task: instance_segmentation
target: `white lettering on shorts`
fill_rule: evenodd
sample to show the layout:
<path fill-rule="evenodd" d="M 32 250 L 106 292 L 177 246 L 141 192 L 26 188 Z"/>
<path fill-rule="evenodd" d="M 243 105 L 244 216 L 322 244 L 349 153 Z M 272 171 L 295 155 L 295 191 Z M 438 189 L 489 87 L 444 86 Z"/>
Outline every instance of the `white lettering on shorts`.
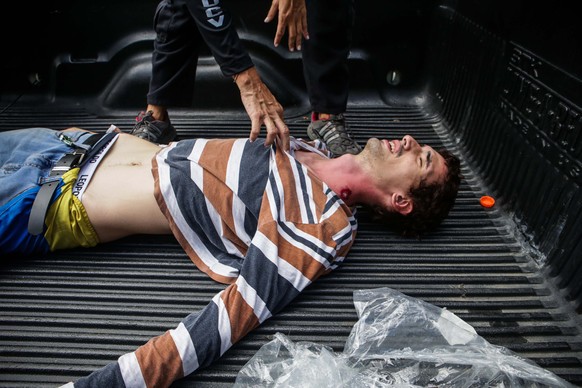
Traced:
<path fill-rule="evenodd" d="M 106 144 L 90 159 L 82 166 L 80 170 L 76 181 L 73 187 L 73 193 L 78 199 L 82 201 L 82 197 L 93 175 L 99 164 L 104 157 L 115 142 L 119 136 L 118 134 L 114 137 Z"/>
<path fill-rule="evenodd" d="M 72 190 L 73 190 L 73 195 L 79 197 L 79 193 L 80 193 L 85 190 L 84 189 L 88 180 L 89 176 L 87 174 L 83 174 L 78 176 L 74 186 Z"/>

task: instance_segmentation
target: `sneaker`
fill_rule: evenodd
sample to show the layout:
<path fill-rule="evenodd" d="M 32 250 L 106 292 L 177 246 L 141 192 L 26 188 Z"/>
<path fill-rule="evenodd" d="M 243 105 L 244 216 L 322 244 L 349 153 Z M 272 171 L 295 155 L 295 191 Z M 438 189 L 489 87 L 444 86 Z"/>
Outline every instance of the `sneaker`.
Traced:
<path fill-rule="evenodd" d="M 152 115 L 153 111 L 141 112 L 136 118 L 136 123 L 130 134 L 157 144 L 166 144 L 175 139 L 176 135 L 176 131 L 170 122 L 155 120 Z"/>
<path fill-rule="evenodd" d="M 352 139 L 346 128 L 345 120 L 343 114 L 330 115 L 329 119 L 315 120 L 315 113 L 312 117 L 312 121 L 307 129 L 307 133 L 310 139 L 314 140 L 318 139 L 324 142 L 334 157 L 337 157 L 347 153 L 356 155 L 361 152 L 362 148 L 356 141 Z"/>

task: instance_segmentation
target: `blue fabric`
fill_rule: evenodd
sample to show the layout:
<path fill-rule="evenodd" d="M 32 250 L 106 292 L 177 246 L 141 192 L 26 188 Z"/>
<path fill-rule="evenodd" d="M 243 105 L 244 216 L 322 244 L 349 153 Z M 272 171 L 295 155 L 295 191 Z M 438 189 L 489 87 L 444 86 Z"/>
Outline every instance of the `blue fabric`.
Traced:
<path fill-rule="evenodd" d="M 28 254 L 35 253 L 47 253 L 48 245 L 43 235 L 33 236 L 28 233 L 27 227 L 31 208 L 39 188 L 39 181 L 48 176 L 52 167 L 61 157 L 73 149 L 58 138 L 59 131 L 43 128 L 30 128 L 18 130 L 0 132 L 0 254 L 19 253 Z M 65 134 L 75 142 L 81 141 L 92 134 L 88 132 L 76 131 Z M 60 193 L 60 184 L 56 194 L 55 199 Z"/>
<path fill-rule="evenodd" d="M 74 382 L 74 388 L 92 388 L 115 387 L 124 387 L 126 386 L 121 373 L 118 362 L 107 364 L 104 368 L 103 368 L 93 373 Z"/>
<path fill-rule="evenodd" d="M 32 205 L 40 186 L 29 189 L 19 195 L 0 208 L 0 254 L 4 255 L 11 254 L 21 254 L 28 255 L 34 253 L 39 253 L 44 254 L 49 252 L 49 245 L 43 233 L 35 236 L 28 233 L 28 222 Z M 60 194 L 60 187 L 58 191 Z"/>

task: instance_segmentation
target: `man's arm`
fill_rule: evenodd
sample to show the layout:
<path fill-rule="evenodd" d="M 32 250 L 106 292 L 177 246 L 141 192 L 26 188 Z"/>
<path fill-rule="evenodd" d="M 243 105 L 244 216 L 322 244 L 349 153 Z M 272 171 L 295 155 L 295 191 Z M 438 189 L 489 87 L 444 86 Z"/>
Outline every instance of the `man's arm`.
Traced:
<path fill-rule="evenodd" d="M 283 119 L 283 108 L 260 78 L 256 68 L 253 67 L 233 77 L 240 91 L 242 102 L 251 120 L 251 132 L 249 137 L 251 141 L 256 140 L 260 132 L 261 126 L 263 123 L 267 130 L 267 135 L 265 141 L 265 145 L 271 145 L 277 139 L 283 149 L 289 150 L 290 143 L 289 130 Z"/>
<path fill-rule="evenodd" d="M 264 225 L 254 238 L 237 281 L 216 295 L 202 311 L 190 314 L 174 329 L 152 339 L 135 351 L 121 356 L 118 360 L 74 383 L 74 387 L 141 387 L 146 386 L 167 387 L 174 381 L 210 365 L 220 357 L 235 343 L 256 327 L 286 306 L 304 289 L 316 279 L 334 267 L 336 258 L 342 261 L 352 243 L 352 227 L 348 222 L 328 241 L 321 241 L 310 235 L 317 230 L 320 234 L 334 229 L 327 223 L 308 227 L 288 223 L 278 224 L 274 221 Z M 279 229 L 285 229 L 284 234 L 279 234 Z"/>
<path fill-rule="evenodd" d="M 261 125 L 265 125 L 267 131 L 266 144 L 270 146 L 277 137 L 285 150 L 289 149 L 289 131 L 284 122 L 283 108 L 261 79 L 249 55 L 243 46 L 235 29 L 230 12 L 224 8 L 219 0 L 211 3 L 198 0 L 191 0 L 188 5 L 195 20 L 202 37 L 207 44 L 225 76 L 232 77 L 239 88 L 243 105 L 252 123 L 250 139 L 255 140 L 260 132 Z"/>
<path fill-rule="evenodd" d="M 210 2 L 199 0 L 190 0 L 187 4 L 188 8 L 196 23 L 199 31 L 225 76 L 231 77 L 249 68 L 255 66 L 254 65 L 248 53 L 240 40 L 234 25 L 232 17 L 228 9 L 224 8 L 220 0 Z"/>

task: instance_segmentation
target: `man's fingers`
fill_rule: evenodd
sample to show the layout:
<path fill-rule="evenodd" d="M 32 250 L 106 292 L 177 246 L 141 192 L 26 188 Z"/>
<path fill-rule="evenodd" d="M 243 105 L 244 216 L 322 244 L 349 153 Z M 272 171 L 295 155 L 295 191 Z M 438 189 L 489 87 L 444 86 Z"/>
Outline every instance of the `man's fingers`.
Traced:
<path fill-rule="evenodd" d="M 281 133 L 282 143 L 285 148 L 288 142 L 289 131 L 283 120 L 283 108 L 260 78 L 254 67 L 240 74 L 235 80 L 240 90 L 240 94 L 243 105 L 251 121 L 251 130 L 249 136 L 249 141 L 255 141 L 259 136 L 262 125 L 264 124 L 267 130 L 266 144 L 270 146 Z"/>
<path fill-rule="evenodd" d="M 301 49 L 302 38 L 300 34 L 297 34 L 296 37 L 296 46 L 298 50 L 302 50 Z"/>
<path fill-rule="evenodd" d="M 306 14 L 303 14 L 302 19 L 302 34 L 305 39 L 309 40 L 308 28 Z"/>
<path fill-rule="evenodd" d="M 277 27 L 276 36 L 275 34 L 274 42 L 274 46 L 277 47 L 278 47 L 279 44 L 284 35 L 286 27 L 286 25 L 285 25 L 280 22 Z"/>
<path fill-rule="evenodd" d="M 260 132 L 261 126 L 261 122 L 259 118 L 251 118 L 252 122 L 251 123 L 251 131 L 249 136 L 249 140 L 252 142 L 256 140 L 258 137 Z"/>
<path fill-rule="evenodd" d="M 267 130 L 267 133 L 265 141 L 265 146 L 269 146 L 272 145 L 277 135 L 277 130 L 271 118 L 267 116 L 264 121 L 265 126 Z"/>
<path fill-rule="evenodd" d="M 279 0 L 273 0 L 269 12 L 268 17 L 269 21 L 276 17 L 275 16 L 277 13 L 277 27 L 275 36 L 274 41 L 274 47 L 278 47 L 285 33 L 287 26 L 287 19 L 282 17 L 280 7 Z"/>
<path fill-rule="evenodd" d="M 274 0 L 272 3 L 270 8 L 264 21 L 266 23 L 267 23 L 271 22 L 274 18 L 278 11 L 278 0 Z"/>
<path fill-rule="evenodd" d="M 286 136 L 279 134 L 278 137 L 279 140 L 282 148 L 285 151 L 289 151 L 290 147 L 290 139 L 288 135 Z"/>
<path fill-rule="evenodd" d="M 284 121 L 280 116 L 277 116 L 274 121 L 276 128 L 277 137 L 279 140 L 283 149 L 286 151 L 288 151 L 290 147 L 290 135 L 289 130 Z"/>
<path fill-rule="evenodd" d="M 300 35 L 298 40 L 297 37 L 298 39 L 297 31 L 294 24 L 292 23 L 291 23 L 288 28 L 288 41 L 289 49 L 290 51 L 294 51 L 295 49 L 300 50 L 301 48 L 301 42 Z"/>

